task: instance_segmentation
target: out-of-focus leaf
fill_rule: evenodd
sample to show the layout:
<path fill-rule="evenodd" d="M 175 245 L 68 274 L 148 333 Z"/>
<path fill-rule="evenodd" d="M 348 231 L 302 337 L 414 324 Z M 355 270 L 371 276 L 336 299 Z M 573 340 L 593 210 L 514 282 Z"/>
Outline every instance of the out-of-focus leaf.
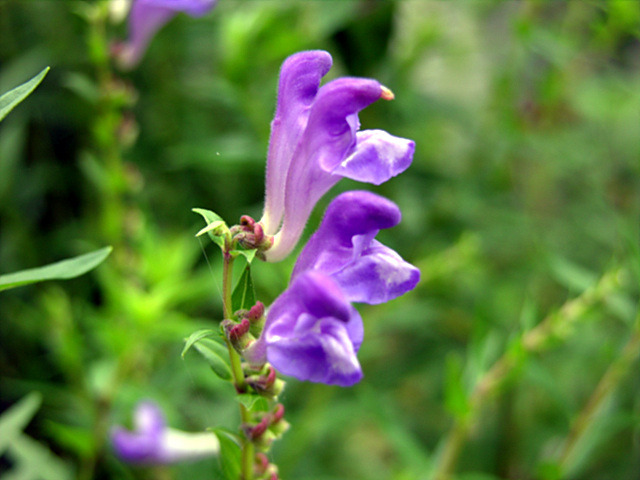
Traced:
<path fill-rule="evenodd" d="M 227 360 L 228 354 L 225 347 L 207 338 L 203 338 L 196 343 L 194 343 L 194 348 L 203 356 L 217 376 L 224 380 L 230 380 L 232 377 L 230 366 Z"/>
<path fill-rule="evenodd" d="M 47 66 L 44 70 L 27 82 L 11 90 L 0 97 L 0 121 L 5 118 L 7 114 L 21 102 L 36 88 L 46 75 L 49 70 Z"/>
<path fill-rule="evenodd" d="M 234 311 L 245 309 L 249 309 L 256 304 L 254 285 L 251 276 L 250 265 L 247 265 L 234 290 L 232 294 L 232 307 Z"/>
<path fill-rule="evenodd" d="M 82 255 L 50 264 L 45 266 L 21 271 L 4 275 L 0 275 L 0 291 L 11 288 L 48 280 L 75 278 L 93 269 L 103 262 L 112 251 L 112 247 L 108 246 L 98 250 Z"/>
<path fill-rule="evenodd" d="M 465 389 L 462 381 L 463 375 L 461 361 L 457 356 L 449 355 L 446 362 L 445 395 L 445 403 L 449 411 L 457 418 L 463 418 L 469 413 L 470 409 Z"/>
<path fill-rule="evenodd" d="M 598 279 L 597 275 L 570 261 L 565 258 L 555 257 L 550 260 L 550 264 L 553 274 L 557 281 L 569 289 L 576 292 L 583 292 L 596 283 Z"/>
<path fill-rule="evenodd" d="M 12 477 L 3 475 L 3 479 L 8 478 L 30 478 L 42 480 L 69 480 L 73 478 L 72 471 L 68 465 L 49 451 L 47 448 L 24 434 L 20 434 L 10 445 L 8 454 L 19 466 L 17 470 L 21 475 Z"/>
<path fill-rule="evenodd" d="M 29 422 L 35 414 L 41 403 L 42 398 L 40 394 L 36 392 L 32 392 L 17 403 L 11 407 L 0 416 L 0 455 L 5 451 L 8 445 L 12 444 L 15 439 L 19 436 L 24 428 Z"/>
<path fill-rule="evenodd" d="M 235 435 L 225 429 L 219 428 L 215 428 L 211 430 L 217 437 L 220 443 L 220 458 L 222 470 L 226 480 L 236 480 L 240 478 L 241 466 L 241 450 Z"/>

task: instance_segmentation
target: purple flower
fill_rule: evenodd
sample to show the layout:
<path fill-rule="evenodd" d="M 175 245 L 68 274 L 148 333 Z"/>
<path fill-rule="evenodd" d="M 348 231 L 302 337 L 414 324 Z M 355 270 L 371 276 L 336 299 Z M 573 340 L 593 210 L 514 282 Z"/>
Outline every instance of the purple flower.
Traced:
<path fill-rule="evenodd" d="M 360 302 L 374 304 L 386 302 L 413 289 L 421 277 L 419 270 L 405 261 L 394 251 L 374 239 L 379 230 L 393 227 L 400 222 L 400 210 L 393 202 L 369 192 L 355 191 L 341 194 L 332 201 L 319 228 L 302 251 L 294 268 L 291 285 L 274 303 L 269 310 L 262 336 L 244 354 L 251 363 L 261 363 L 267 360 L 279 371 L 302 380 L 347 386 L 353 385 L 363 377 L 356 355 L 363 338 L 362 320 L 350 302 Z"/>
<path fill-rule="evenodd" d="M 338 284 L 349 301 L 360 303 L 377 304 L 389 301 L 413 289 L 419 281 L 420 273 L 418 269 L 405 261 L 393 250 L 383 245 L 374 238 L 380 230 L 393 227 L 400 222 L 401 212 L 393 202 L 382 197 L 366 191 L 352 191 L 341 194 L 332 201 L 319 228 L 311 237 L 299 256 L 292 274 L 292 280 L 305 271 L 312 270 L 319 271 L 328 275 Z"/>
<path fill-rule="evenodd" d="M 270 307 L 264 332 L 261 340 L 265 346 L 268 360 L 278 371 L 302 380 L 344 386 L 351 386 L 362 378 L 362 372 L 356 355 L 363 338 L 363 329 L 362 320 L 356 309 L 352 306 L 339 287 L 329 276 L 317 272 L 309 271 L 296 278 L 289 287 Z"/>
<path fill-rule="evenodd" d="M 219 443 L 216 436 L 210 433 L 190 433 L 168 428 L 162 413 L 158 406 L 151 402 L 147 401 L 138 404 L 134 414 L 134 422 L 135 430 L 132 432 L 118 426 L 112 429 L 111 438 L 114 449 L 118 456 L 127 462 L 141 464 L 155 464 L 170 463 L 185 460 L 192 460 L 218 454 L 219 450 Z"/>
<path fill-rule="evenodd" d="M 133 0 L 129 17 L 129 37 L 128 41 L 116 47 L 116 55 L 121 65 L 125 68 L 133 68 L 140 60 L 147 48 L 150 41 L 157 31 L 179 12 L 184 12 L 194 17 L 199 17 L 205 14 L 215 6 L 218 0 Z"/>
<path fill-rule="evenodd" d="M 381 130 L 359 131 L 358 112 L 380 98 L 393 99 L 392 92 L 375 80 L 360 78 L 338 78 L 319 88 L 320 80 L 331 68 L 331 56 L 325 51 L 308 51 L 293 55 L 284 62 L 280 75 L 276 113 L 273 121 L 267 163 L 265 209 L 261 221 L 265 234 L 274 236 L 274 245 L 264 253 L 267 261 L 277 261 L 286 257 L 295 246 L 316 203 L 340 178 L 345 177 L 369 183 L 380 184 L 407 169 L 413 159 L 414 141 L 393 136 Z"/>

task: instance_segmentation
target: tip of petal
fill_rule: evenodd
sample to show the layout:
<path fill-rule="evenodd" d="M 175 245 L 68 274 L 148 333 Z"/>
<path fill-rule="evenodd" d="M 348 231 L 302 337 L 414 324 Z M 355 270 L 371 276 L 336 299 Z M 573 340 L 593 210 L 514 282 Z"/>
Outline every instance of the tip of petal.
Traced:
<path fill-rule="evenodd" d="M 388 101 L 393 100 L 395 97 L 394 93 L 387 87 L 383 85 L 381 85 L 381 93 L 380 98 L 381 98 Z"/>

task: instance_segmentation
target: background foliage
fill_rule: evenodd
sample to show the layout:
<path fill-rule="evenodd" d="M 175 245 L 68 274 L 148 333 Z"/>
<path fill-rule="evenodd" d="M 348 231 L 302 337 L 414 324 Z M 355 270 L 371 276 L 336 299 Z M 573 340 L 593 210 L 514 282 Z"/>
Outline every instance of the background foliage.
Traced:
<path fill-rule="evenodd" d="M 211 328 L 220 317 L 219 261 L 215 251 L 192 236 L 203 225 L 191 207 L 211 208 L 232 223 L 243 213 L 259 216 L 262 205 L 264 165 L 279 65 L 292 52 L 314 48 L 328 49 L 336 63 L 329 76 L 353 75 L 375 77 L 394 91 L 397 100 L 373 105 L 361 114 L 362 125 L 417 140 L 416 160 L 408 172 L 374 190 L 398 202 L 404 213 L 403 223 L 381 239 L 421 268 L 423 279 L 415 291 L 387 305 L 361 308 L 367 333 L 360 355 L 366 379 L 350 390 L 290 381 L 283 398 L 292 427 L 274 451 L 284 479 L 426 479 L 430 478 L 491 479 L 636 479 L 640 470 L 640 397 L 638 320 L 640 171 L 640 3 L 633 0 L 553 2 L 529 1 L 225 1 L 201 20 L 179 15 L 156 36 L 140 66 L 132 72 L 117 71 L 106 58 L 109 43 L 125 37 L 126 25 L 104 20 L 106 2 L 0 0 L 0 92 L 6 92 L 51 65 L 46 80 L 0 126 L 0 274 L 41 265 L 111 244 L 115 248 L 107 263 L 80 279 L 36 285 L 0 293 L 0 404 L 22 416 L 12 424 L 18 437 L 0 461 L 7 478 L 221 478 L 215 460 L 164 468 L 131 468 L 117 461 L 105 440 L 110 425 L 128 422 L 134 404 L 142 397 L 159 401 L 174 426 L 194 430 L 220 425 L 235 428 L 238 420 L 229 385 L 217 380 L 195 355 L 180 359 L 182 339 L 197 328 Z M 255 267 L 257 297 L 268 303 L 285 287 L 293 263 Z M 316 210 L 310 224 L 316 226 L 328 198 Z M 364 186 L 344 181 L 333 192 Z"/>

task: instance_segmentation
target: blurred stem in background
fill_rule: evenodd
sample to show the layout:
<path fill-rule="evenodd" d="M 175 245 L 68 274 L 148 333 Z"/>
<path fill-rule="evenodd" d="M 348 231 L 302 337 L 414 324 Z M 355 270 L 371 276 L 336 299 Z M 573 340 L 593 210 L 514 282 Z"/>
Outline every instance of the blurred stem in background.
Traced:
<path fill-rule="evenodd" d="M 448 480 L 452 478 L 461 451 L 468 437 L 473 431 L 486 403 L 497 394 L 500 388 L 516 369 L 521 366 L 529 354 L 541 352 L 555 341 L 566 338 L 573 330 L 574 324 L 596 305 L 606 300 L 620 289 L 625 272 L 619 268 L 615 268 L 601 277 L 597 283 L 578 297 L 567 302 L 558 310 L 550 314 L 533 329 L 523 334 L 477 382 L 467 400 L 466 411 L 455 419 L 453 425 L 443 440 L 434 464 L 431 479 L 436 480 Z M 597 408 L 608 393 L 614 389 L 622 378 L 623 374 L 638 353 L 638 322 L 636 322 L 633 335 L 619 360 L 611 366 L 596 389 L 588 405 L 577 419 L 560 456 L 559 465 L 564 469 L 568 464 L 570 455 L 577 442 L 593 419 Z"/>
<path fill-rule="evenodd" d="M 109 1 L 81 4 L 83 17 L 87 22 L 87 41 L 88 57 L 94 68 L 97 93 L 93 125 L 91 125 L 93 151 L 85 153 L 83 166 L 89 181 L 98 193 L 97 213 L 88 216 L 98 222 L 98 229 L 89 226 L 91 231 L 97 231 L 101 238 L 114 246 L 113 262 L 105 267 L 109 270 L 108 281 L 116 281 L 123 290 L 132 290 L 140 283 L 137 277 L 138 254 L 128 236 L 136 235 L 135 229 L 141 227 L 133 220 L 139 219 L 141 214 L 135 206 L 127 205 L 127 199 L 135 193 L 133 178 L 127 171 L 123 158 L 126 122 L 124 110 L 133 103 L 133 92 L 113 72 L 109 53 L 110 41 L 107 32 L 109 13 Z M 94 421 L 92 434 L 94 447 L 93 455 L 86 457 L 81 465 L 78 479 L 85 480 L 93 478 L 98 459 L 102 456 L 108 434 L 111 406 L 119 384 L 128 372 L 136 368 L 138 355 L 133 348 L 136 344 L 136 328 L 132 328 L 135 320 L 128 312 L 118 312 L 119 319 L 109 317 L 109 328 L 120 329 L 121 337 L 126 340 L 121 352 L 116 352 L 113 356 L 116 364 L 107 384 L 93 394 Z M 104 284 L 103 288 L 106 292 L 110 288 Z M 96 205 L 93 201 L 86 205 Z"/>

